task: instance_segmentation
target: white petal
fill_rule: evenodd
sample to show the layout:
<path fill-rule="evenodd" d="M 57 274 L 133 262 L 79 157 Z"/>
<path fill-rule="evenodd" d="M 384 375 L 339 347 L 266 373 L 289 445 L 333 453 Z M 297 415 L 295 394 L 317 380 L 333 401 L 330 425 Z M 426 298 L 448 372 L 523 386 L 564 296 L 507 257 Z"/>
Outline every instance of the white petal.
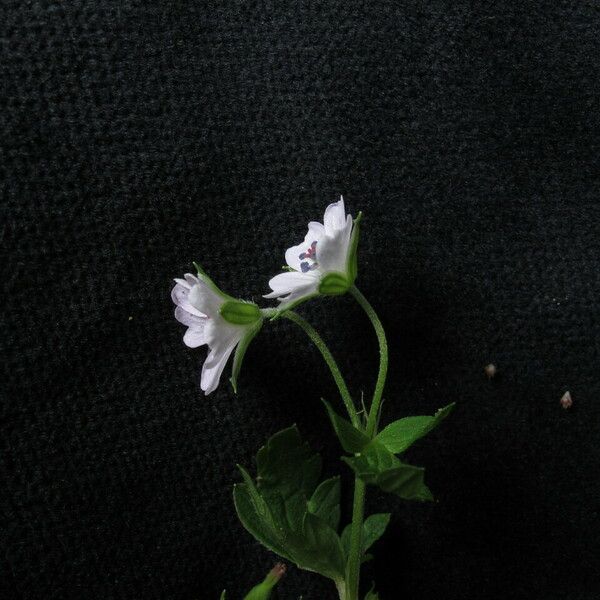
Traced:
<path fill-rule="evenodd" d="M 311 295 L 317 292 L 319 284 L 319 273 L 315 271 L 308 273 L 301 273 L 293 272 L 283 273 L 274 277 L 269 284 L 274 291 L 264 296 L 266 298 L 277 298 L 281 304 L 280 307 L 284 307 L 293 303 L 300 299 Z"/>
<path fill-rule="evenodd" d="M 300 263 L 302 262 L 300 255 L 308 250 L 313 242 L 317 242 L 317 248 L 318 246 L 318 242 L 325 233 L 324 227 L 321 223 L 315 222 L 310 222 L 308 226 L 308 231 L 303 242 L 296 246 L 290 247 L 285 254 L 286 263 L 292 268 L 297 271 L 301 271 Z"/>
<path fill-rule="evenodd" d="M 191 287 L 185 279 L 177 278 L 175 278 L 174 281 L 179 285 L 189 290 Z"/>
<path fill-rule="evenodd" d="M 221 375 L 229 357 L 240 339 L 236 339 L 230 340 L 225 344 L 220 344 L 211 349 L 203 365 L 201 377 L 201 387 L 207 396 L 216 389 L 219 383 Z"/>
<path fill-rule="evenodd" d="M 196 313 L 192 313 L 182 306 L 180 305 L 175 308 L 175 318 L 181 323 L 187 326 L 192 326 L 202 324 L 203 327 L 206 320 L 206 318 L 204 315 L 200 316 L 198 314 L 194 314 L 200 312 L 190 306 L 190 308 Z"/>
<path fill-rule="evenodd" d="M 188 273 L 184 276 L 186 281 L 189 285 L 191 287 L 196 284 L 200 282 L 199 281 L 198 277 L 192 274 Z"/>
<path fill-rule="evenodd" d="M 319 266 L 319 270 L 323 273 L 333 271 L 345 273 L 353 223 L 352 218 L 348 215 L 344 228 L 338 230 L 326 236 L 320 241 L 317 252 L 317 258 Z"/>
<path fill-rule="evenodd" d="M 194 324 L 188 328 L 184 336 L 183 340 L 186 345 L 191 348 L 195 348 L 207 343 L 205 334 L 204 329 L 204 324 Z"/>
<path fill-rule="evenodd" d="M 189 288 L 182 284 L 178 282 L 173 288 L 171 292 L 171 297 L 173 301 L 177 306 L 187 301 L 187 296 L 189 292 Z"/>
<path fill-rule="evenodd" d="M 326 208 L 324 216 L 324 225 L 326 233 L 330 235 L 336 231 L 345 228 L 346 218 L 345 207 L 343 197 L 340 197 L 339 201 L 331 204 Z"/>
<path fill-rule="evenodd" d="M 198 280 L 198 283 L 193 286 L 189 292 L 188 296 L 188 300 L 191 305 L 199 311 L 211 317 L 218 315 L 220 306 L 223 304 L 223 298 L 212 289 L 203 280 Z"/>
<path fill-rule="evenodd" d="M 285 295 L 304 288 L 318 285 L 318 276 L 313 272 L 308 273 L 290 272 L 285 272 L 275 276 L 269 281 L 269 285 L 273 291 L 263 297 L 268 298 L 274 298 Z"/>
<path fill-rule="evenodd" d="M 172 290 L 171 295 L 173 301 L 176 305 L 192 315 L 199 317 L 205 317 L 206 315 L 190 304 L 189 297 L 190 290 L 186 282 L 179 283 L 184 280 L 175 280 L 178 282 Z"/>

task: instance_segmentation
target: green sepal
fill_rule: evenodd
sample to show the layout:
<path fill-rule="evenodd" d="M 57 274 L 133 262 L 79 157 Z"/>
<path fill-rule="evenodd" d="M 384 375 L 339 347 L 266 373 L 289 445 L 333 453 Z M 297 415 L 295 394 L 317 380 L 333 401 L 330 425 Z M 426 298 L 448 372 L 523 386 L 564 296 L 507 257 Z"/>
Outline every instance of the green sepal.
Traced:
<path fill-rule="evenodd" d="M 197 277 L 201 280 L 214 292 L 218 295 L 225 300 L 234 300 L 233 298 L 221 290 L 213 281 L 202 268 L 198 263 L 194 261 L 193 264 L 197 272 Z"/>
<path fill-rule="evenodd" d="M 452 403 L 439 410 L 432 416 L 412 416 L 395 421 L 387 426 L 376 436 L 375 440 L 381 444 L 391 452 L 396 454 L 403 452 L 415 442 L 435 428 L 448 416 L 456 404 Z"/>
<path fill-rule="evenodd" d="M 318 290 L 319 294 L 326 295 L 341 295 L 347 292 L 351 285 L 351 283 L 343 273 L 331 272 L 323 276 L 320 281 Z"/>
<path fill-rule="evenodd" d="M 262 320 L 262 315 L 259 308 L 255 303 L 236 300 L 226 300 L 221 306 L 219 310 L 221 317 L 231 324 L 238 325 L 250 325 Z"/>
<path fill-rule="evenodd" d="M 351 286 L 357 278 L 357 252 L 360 233 L 360 223 L 362 219 L 362 212 L 359 212 L 357 216 L 354 220 L 347 260 L 347 267 L 346 269 L 349 282 Z"/>
<path fill-rule="evenodd" d="M 374 441 L 355 457 L 342 457 L 342 460 L 350 466 L 358 477 L 368 484 L 376 485 L 384 491 L 392 493 L 408 500 L 418 500 L 422 501 L 433 500 L 433 496 L 424 482 L 424 469 L 403 463 L 393 454 L 382 445 Z"/>
<path fill-rule="evenodd" d="M 369 437 L 364 433 L 355 427 L 348 421 L 337 414 L 326 400 L 322 399 L 327 411 L 335 432 L 344 450 L 349 453 L 354 454 L 359 452 L 370 443 Z"/>
<path fill-rule="evenodd" d="M 390 513 L 377 513 L 366 518 L 363 523 L 361 541 L 361 554 L 363 554 L 363 563 L 367 558 L 366 551 L 383 535 L 390 521 Z M 341 536 L 341 540 L 345 555 L 349 555 L 351 531 L 352 525 L 350 522 L 344 529 Z"/>
<path fill-rule="evenodd" d="M 343 581 L 345 561 L 339 536 L 327 521 L 337 521 L 339 508 L 334 507 L 334 500 L 339 493 L 335 481 L 325 482 L 317 487 L 321 469 L 321 459 L 301 440 L 298 429 L 294 426 L 273 435 L 257 455 L 257 478 L 255 483 L 245 470 L 239 467 L 245 482 L 234 486 L 234 501 L 239 518 L 246 529 L 260 542 L 268 548 L 303 569 L 317 572 L 338 582 Z"/>
<path fill-rule="evenodd" d="M 251 342 L 258 333 L 262 327 L 263 321 L 261 318 L 254 326 L 249 328 L 238 344 L 235 351 L 232 369 L 232 373 L 230 380 L 234 393 L 237 393 L 237 383 L 243 360 L 246 352 Z"/>

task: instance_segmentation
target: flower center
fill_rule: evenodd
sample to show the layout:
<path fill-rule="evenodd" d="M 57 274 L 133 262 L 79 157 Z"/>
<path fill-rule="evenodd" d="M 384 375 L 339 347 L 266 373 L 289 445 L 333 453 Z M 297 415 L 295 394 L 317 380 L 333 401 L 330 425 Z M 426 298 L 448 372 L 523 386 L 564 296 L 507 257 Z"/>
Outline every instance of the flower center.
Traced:
<path fill-rule="evenodd" d="M 317 241 L 313 241 L 308 249 L 304 252 L 299 255 L 299 259 L 304 262 L 300 262 L 301 271 L 304 273 L 318 268 L 318 263 L 316 259 L 316 251 Z"/>

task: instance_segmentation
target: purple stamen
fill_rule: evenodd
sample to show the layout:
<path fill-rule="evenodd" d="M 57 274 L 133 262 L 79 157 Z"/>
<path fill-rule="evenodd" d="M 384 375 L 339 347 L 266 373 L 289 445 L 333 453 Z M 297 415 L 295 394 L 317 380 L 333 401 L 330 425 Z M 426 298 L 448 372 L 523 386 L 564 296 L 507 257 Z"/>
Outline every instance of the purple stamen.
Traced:
<path fill-rule="evenodd" d="M 307 259 L 312 262 L 300 262 L 301 273 L 306 273 L 309 271 L 314 270 L 318 268 L 318 264 L 316 261 L 316 251 L 317 241 L 313 241 L 310 247 L 306 251 L 299 254 L 299 259 L 302 260 Z"/>

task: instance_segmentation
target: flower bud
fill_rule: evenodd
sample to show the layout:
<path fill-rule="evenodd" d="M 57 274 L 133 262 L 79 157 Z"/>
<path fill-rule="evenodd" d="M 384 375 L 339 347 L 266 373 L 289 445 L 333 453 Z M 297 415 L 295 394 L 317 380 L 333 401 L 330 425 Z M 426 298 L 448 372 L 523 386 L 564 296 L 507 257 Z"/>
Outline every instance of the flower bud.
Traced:
<path fill-rule="evenodd" d="M 267 575 L 263 582 L 254 587 L 245 597 L 244 600 L 267 600 L 271 595 L 272 590 L 285 573 L 286 569 L 285 565 L 282 563 L 277 563 L 271 571 Z"/>

